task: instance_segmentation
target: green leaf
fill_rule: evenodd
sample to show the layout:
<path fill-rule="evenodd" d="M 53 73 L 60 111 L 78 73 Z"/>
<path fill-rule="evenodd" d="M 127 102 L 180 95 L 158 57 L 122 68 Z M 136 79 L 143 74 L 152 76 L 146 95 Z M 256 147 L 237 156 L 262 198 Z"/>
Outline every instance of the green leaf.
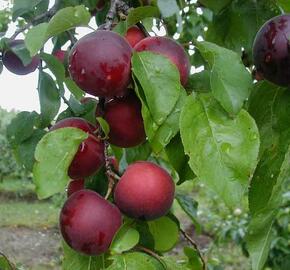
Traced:
<path fill-rule="evenodd" d="M 277 0 L 278 3 L 282 8 L 285 13 L 290 12 L 290 4 L 288 0 Z"/>
<path fill-rule="evenodd" d="M 157 7 L 149 6 L 145 6 L 143 7 L 138 7 L 131 10 L 128 15 L 127 20 L 127 27 L 129 27 L 144 19 L 149 17 L 153 17 L 158 18 L 160 15 L 159 11 Z"/>
<path fill-rule="evenodd" d="M 41 59 L 45 61 L 46 64 L 49 69 L 54 75 L 59 82 L 63 82 L 65 79 L 65 70 L 64 66 L 57 58 L 52 55 L 48 54 L 42 52 L 40 55 Z"/>
<path fill-rule="evenodd" d="M 35 162 L 34 155 L 36 146 L 40 140 L 46 133 L 44 130 L 36 129 L 29 138 L 17 145 L 14 152 L 17 158 L 17 160 L 21 165 L 25 167 L 25 169 L 32 172 L 34 163 Z"/>
<path fill-rule="evenodd" d="M 290 153 L 289 149 L 290 141 L 290 126 L 287 124 L 290 120 L 290 107 L 289 109 L 290 95 L 289 90 L 284 88 L 278 87 L 265 81 L 256 85 L 249 101 L 249 110 L 255 119 L 259 128 L 261 135 L 261 158 L 252 180 L 249 192 L 249 207 L 252 218 L 248 228 L 247 243 L 248 248 L 252 261 L 252 266 L 254 270 L 262 269 L 267 259 L 273 237 L 272 225 L 282 202 L 282 188 L 283 184 L 290 176 L 290 170 L 289 165 Z"/>
<path fill-rule="evenodd" d="M 92 176 L 85 179 L 85 188 L 93 190 L 100 194 L 101 196 L 105 197 L 106 194 L 108 189 L 108 181 L 106 173 L 105 166 L 101 167 L 96 174 Z"/>
<path fill-rule="evenodd" d="M 183 194 L 179 192 L 175 194 L 175 198 L 185 213 L 190 217 L 192 221 L 195 226 L 195 228 L 199 233 L 201 230 L 201 226 L 199 222 L 198 223 L 197 212 L 198 206 L 198 202 L 191 198 L 192 195 Z"/>
<path fill-rule="evenodd" d="M 26 48 L 24 43 L 21 43 L 14 46 L 10 47 L 11 52 L 12 51 L 19 57 L 23 64 L 25 66 L 31 63 L 32 59 L 27 48 Z"/>
<path fill-rule="evenodd" d="M 160 11 L 163 17 L 170 17 L 175 14 L 179 12 L 179 8 L 176 2 L 176 0 L 157 0 L 157 4 Z"/>
<path fill-rule="evenodd" d="M 137 252 L 133 252 L 131 253 L 127 253 L 120 255 L 116 255 L 108 258 L 114 262 L 105 270 L 125 270 L 123 269 L 130 270 L 164 270 L 164 269 L 163 265 L 154 258 L 144 253 Z"/>
<path fill-rule="evenodd" d="M 139 244 L 142 246 L 152 250 L 154 249 L 154 238 L 149 229 L 149 226 L 147 222 L 145 221 L 140 220 L 136 220 L 135 228 L 139 233 Z"/>
<path fill-rule="evenodd" d="M 10 262 L 9 261 L 7 257 L 5 257 L 1 252 L 0 254 L 0 269 L 3 270 L 14 270 L 14 268 Z"/>
<path fill-rule="evenodd" d="M 27 139 L 33 134 L 35 121 L 38 116 L 39 115 L 35 112 L 29 112 L 25 111 L 18 113 L 17 116 L 16 116 L 7 127 L 7 137 L 9 141 L 12 145 L 16 145 L 19 144 Z"/>
<path fill-rule="evenodd" d="M 188 268 L 186 264 L 183 260 L 178 260 L 178 261 L 173 257 L 162 257 L 162 261 L 164 262 L 166 266 L 166 270 L 190 270 L 194 269 L 195 270 L 195 268 Z M 199 270 L 198 268 L 197 270 Z"/>
<path fill-rule="evenodd" d="M 4 62 L 0 61 L 0 75 L 2 73 L 3 69 L 3 63 Z"/>
<path fill-rule="evenodd" d="M 139 234 L 137 230 L 131 227 L 131 224 L 127 223 L 122 226 L 115 235 L 110 247 L 110 250 L 117 253 L 121 253 L 125 251 L 127 251 L 131 249 L 137 245 L 139 241 Z"/>
<path fill-rule="evenodd" d="M 78 26 L 85 26 L 89 23 L 90 19 L 90 14 L 83 4 L 79 6 L 65 8 L 58 11 L 52 18 L 48 23 L 43 23 L 36 26 L 29 30 L 27 34 L 26 33 L 25 43 L 27 47 L 30 52 L 31 56 L 35 55 L 43 46 L 50 37 L 55 36 Z"/>
<path fill-rule="evenodd" d="M 195 178 L 195 176 L 188 164 L 189 159 L 187 155 L 185 155 L 184 148 L 181 139 L 180 134 L 177 134 L 170 142 L 166 147 L 165 151 L 170 163 L 176 171 L 178 173 L 179 177 L 178 185 L 188 180 L 191 180 Z"/>
<path fill-rule="evenodd" d="M 39 75 L 39 82 L 38 89 L 40 104 L 42 122 L 42 126 L 44 127 L 48 126 L 57 114 L 59 110 L 61 102 L 59 93 L 54 81 L 49 74 L 48 74 L 44 72 L 40 72 Z"/>
<path fill-rule="evenodd" d="M 202 55 L 208 62 L 211 68 L 210 81 L 211 88 L 213 95 L 220 103 L 227 112 L 232 116 L 238 114 L 242 108 L 244 101 L 248 98 L 252 84 L 251 74 L 247 71 L 241 60 L 240 56 L 234 52 L 211 43 L 207 42 L 199 42 L 197 46 Z"/>
<path fill-rule="evenodd" d="M 72 249 L 63 241 L 62 247 L 63 247 L 64 254 L 64 258 L 62 264 L 62 269 L 65 270 L 71 270 L 75 269 L 80 270 L 98 270 L 103 269 L 104 263 L 104 256 L 87 256 L 75 251 Z"/>
<path fill-rule="evenodd" d="M 199 2 L 206 7 L 212 10 L 217 13 L 219 12 L 225 7 L 230 4 L 233 0 L 218 0 L 220 1 L 212 0 L 200 0 Z"/>
<path fill-rule="evenodd" d="M 59 192 L 63 192 L 69 180 L 67 173 L 69 167 L 79 147 L 80 143 L 86 139 L 88 135 L 82 130 L 75 128 L 62 128 L 51 132 L 50 132 L 44 136 L 38 144 L 35 151 L 35 157 L 36 161 L 33 170 L 34 182 L 36 186 L 36 191 L 39 199 L 47 198 Z"/>
<path fill-rule="evenodd" d="M 67 77 L 64 81 L 68 89 L 74 96 L 77 100 L 81 100 L 82 97 L 84 97 L 85 93 L 82 89 L 79 88 L 73 80 Z"/>
<path fill-rule="evenodd" d="M 101 127 L 101 128 L 104 133 L 106 138 L 108 138 L 108 135 L 110 131 L 110 127 L 106 120 L 101 117 L 96 117 L 97 122 L 98 122 Z"/>
<path fill-rule="evenodd" d="M 33 11 L 34 7 L 35 7 L 43 0 L 32 0 L 28 1 L 18 0 L 14 0 L 13 4 L 12 13 L 12 20 L 14 21 L 20 16 L 31 11 Z"/>
<path fill-rule="evenodd" d="M 188 257 L 188 265 L 190 268 L 191 269 L 198 270 L 202 270 L 203 268 L 203 266 L 200 258 L 197 251 L 191 248 L 187 247 L 185 247 L 184 250 L 185 255 Z"/>
<path fill-rule="evenodd" d="M 253 41 L 260 27 L 269 19 L 281 13 L 273 1 L 250 1 L 238 0 L 236 1 L 232 1 L 230 5 L 226 6 L 222 12 L 214 15 L 212 20 L 208 27 L 208 30 L 205 35 L 205 40 L 216 43 L 221 46 L 235 51 L 241 55 L 241 48 L 243 47 L 249 61 L 251 62 Z M 217 4 L 221 1 L 215 1 Z"/>
<path fill-rule="evenodd" d="M 230 119 L 216 100 L 209 94 L 201 94 L 194 96 L 189 96 L 181 114 L 180 124 L 181 136 L 185 151 L 189 155 L 190 159 L 189 163 L 192 169 L 199 179 L 203 181 L 222 198 L 229 207 L 234 207 L 238 205 L 242 197 L 248 186 L 249 181 L 256 166 L 260 142 L 259 135 L 255 122 L 247 112 L 243 110 L 239 113 L 235 119 Z"/>
<path fill-rule="evenodd" d="M 284 158 L 284 160 L 281 166 L 280 172 L 278 176 L 277 181 L 274 187 L 273 187 L 271 196 L 263 209 L 257 212 L 254 212 L 248 228 L 247 241 L 247 246 L 251 257 L 253 270 L 261 270 L 266 262 L 270 248 L 270 245 L 273 239 L 273 232 L 271 232 L 272 225 L 280 207 L 282 202 L 282 187 L 284 183 L 290 178 L 290 146 Z"/>
<path fill-rule="evenodd" d="M 147 52 L 143 52 L 139 53 L 134 53 L 132 59 L 132 66 L 134 74 L 140 83 L 144 92 L 144 95 L 138 87 L 138 83 L 135 83 L 137 93 L 142 103 L 142 114 L 146 133 L 153 150 L 157 153 L 161 151 L 179 131 L 178 122 L 181 109 L 184 103 L 186 95 L 184 90 L 180 84 L 179 72 L 174 64 L 164 56 L 158 54 Z"/>
<path fill-rule="evenodd" d="M 176 223 L 170 219 L 171 218 L 165 216 L 153 221 L 149 221 L 148 223 L 150 232 L 153 236 L 155 244 L 154 245 L 154 249 L 161 252 L 165 252 L 168 251 L 174 247 L 178 240 L 179 236 L 179 229 Z"/>

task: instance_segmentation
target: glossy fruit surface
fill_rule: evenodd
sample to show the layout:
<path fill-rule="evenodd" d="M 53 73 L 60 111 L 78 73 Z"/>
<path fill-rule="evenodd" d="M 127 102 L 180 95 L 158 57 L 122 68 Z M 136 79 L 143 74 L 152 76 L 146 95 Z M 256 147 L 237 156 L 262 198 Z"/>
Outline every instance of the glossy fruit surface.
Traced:
<path fill-rule="evenodd" d="M 144 125 L 141 113 L 141 103 L 135 94 L 131 94 L 123 98 L 116 98 L 111 100 L 105 104 L 104 118 L 108 123 L 110 127 L 109 137 L 108 141 L 112 144 L 117 146 L 126 148 L 136 146 L 142 143 L 146 140 L 146 137 L 144 129 Z"/>
<path fill-rule="evenodd" d="M 71 196 L 74 193 L 85 188 L 85 180 L 83 179 L 79 179 L 75 180 L 71 180 L 69 183 L 67 190 L 67 197 Z"/>
<path fill-rule="evenodd" d="M 107 97 L 122 96 L 126 94 L 128 85 L 131 77 L 131 61 L 132 49 L 126 40 L 118 34 L 110 31 L 98 30 L 83 37 L 77 42 L 71 50 L 69 56 L 69 71 L 72 78 L 81 89 L 90 94 L 101 97 Z"/>
<path fill-rule="evenodd" d="M 115 203 L 123 213 L 130 217 L 148 220 L 156 219 L 164 215 L 169 211 L 174 199 L 175 185 L 170 175 L 161 167 L 151 162 L 141 161 L 133 164 L 129 165 L 125 172 L 116 186 L 114 194 Z"/>
<path fill-rule="evenodd" d="M 107 251 L 115 234 L 122 224 L 122 219 L 121 214 L 118 208 L 93 191 L 87 190 L 80 190 L 69 197 L 65 203 L 60 214 L 60 227 L 63 238 L 70 247 L 77 251 L 87 255 L 98 255 Z"/>
<path fill-rule="evenodd" d="M 25 66 L 22 62 L 20 58 L 12 51 L 8 50 L 4 52 L 2 57 L 3 65 L 11 72 L 18 75 L 25 75 L 34 72 L 38 66 L 40 61 L 38 57 L 39 56 L 34 56 L 29 64 Z M 24 41 L 22 40 L 14 40 L 10 42 L 9 46 L 13 48 L 13 47 L 18 46 L 24 46 Z"/>
<path fill-rule="evenodd" d="M 126 33 L 125 36 L 126 39 L 131 46 L 132 47 L 133 47 L 140 41 L 146 37 L 142 31 L 136 26 L 133 26 L 129 28 Z"/>
<path fill-rule="evenodd" d="M 182 46 L 172 39 L 165 37 L 146 37 L 146 38 L 137 43 L 134 49 L 138 52 L 145 51 L 149 51 L 161 54 L 169 58 L 177 67 L 179 71 L 180 75 L 181 84 L 184 86 L 187 82 L 190 70 L 190 65 L 189 58 Z"/>
<path fill-rule="evenodd" d="M 82 118 L 71 117 L 71 118 L 63 119 L 54 125 L 50 130 L 67 127 L 73 127 L 81 129 L 84 131 L 89 133 L 88 138 L 81 143 L 78 150 L 73 159 L 68 170 L 68 174 L 70 178 L 75 179 L 84 178 L 89 176 L 93 174 L 99 170 L 103 166 L 105 161 L 104 152 L 104 142 L 92 135 L 95 129 L 96 128 Z"/>
<path fill-rule="evenodd" d="M 259 31 L 256 36 L 253 47 L 253 55 L 254 63 L 259 74 L 266 79 L 280 86 L 289 86 L 290 82 L 290 45 L 289 41 L 290 31 L 290 15 L 281 15 L 271 19 L 264 24 Z"/>

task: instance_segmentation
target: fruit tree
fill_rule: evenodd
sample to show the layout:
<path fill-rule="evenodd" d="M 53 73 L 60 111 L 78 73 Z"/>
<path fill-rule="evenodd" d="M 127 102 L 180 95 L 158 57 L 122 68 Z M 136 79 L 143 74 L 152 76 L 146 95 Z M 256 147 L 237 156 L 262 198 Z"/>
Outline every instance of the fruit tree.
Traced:
<path fill-rule="evenodd" d="M 272 243 L 273 225 L 282 202 L 282 189 L 290 177 L 290 37 L 290 2 L 281 0 L 129 0 L 54 0 L 21 1 L 14 0 L 10 7 L 0 11 L 0 68 L 21 76 L 34 72 L 39 76 L 37 89 L 39 96 L 40 112 L 19 112 L 7 128 L 7 135 L 17 161 L 32 173 L 38 199 L 46 199 L 58 193 L 66 194 L 67 198 L 60 212 L 59 227 L 63 242 L 63 270 L 99 269 L 116 270 L 187 270 L 224 269 L 214 264 L 206 250 L 201 248 L 188 233 L 174 212 L 176 203 L 187 214 L 197 232 L 204 226 L 198 219 L 196 197 L 179 189 L 187 182 L 202 183 L 235 215 L 239 215 L 241 208 L 249 214 L 243 249 L 246 255 L 250 257 L 252 270 L 264 269 Z M 175 261 L 167 254 L 181 241 L 185 243 L 183 260 Z M 18 24 L 13 35 L 6 33 L 12 21 Z M 80 37 L 76 30 L 80 27 L 86 27 L 90 33 Z M 0 269 L 13 266 L 0 256 Z M 1 87 L 1 91 L 10 91 L 6 85 Z"/>

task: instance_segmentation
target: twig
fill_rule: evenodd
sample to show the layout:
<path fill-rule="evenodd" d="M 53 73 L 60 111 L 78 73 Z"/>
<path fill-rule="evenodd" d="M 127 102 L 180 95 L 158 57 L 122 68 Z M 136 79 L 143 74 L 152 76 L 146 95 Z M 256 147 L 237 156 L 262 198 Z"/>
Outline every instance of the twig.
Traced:
<path fill-rule="evenodd" d="M 184 238 L 194 247 L 198 254 L 198 255 L 200 258 L 202 262 L 203 268 L 203 270 L 206 270 L 206 262 L 197 244 L 185 231 L 180 228 L 180 231 Z"/>
<path fill-rule="evenodd" d="M 148 254 L 150 255 L 159 261 L 162 265 L 164 269 L 167 269 L 167 266 L 158 254 L 151 250 L 145 247 L 139 245 L 135 247 L 135 250 L 143 251 L 143 252 Z"/>
<path fill-rule="evenodd" d="M 143 33 L 146 37 L 149 37 L 151 35 L 149 33 L 141 22 L 137 22 L 136 24 L 137 26 Z"/>
<path fill-rule="evenodd" d="M 21 28 L 17 29 L 14 34 L 9 38 L 12 40 L 14 40 L 19 34 L 23 32 L 29 28 L 35 23 L 40 21 L 44 21 L 49 19 L 57 12 L 59 5 L 61 1 L 60 0 L 56 0 L 54 5 L 53 5 L 51 9 L 50 9 L 44 13 L 39 15 L 40 16 L 36 16 L 33 20 L 29 22 Z"/>

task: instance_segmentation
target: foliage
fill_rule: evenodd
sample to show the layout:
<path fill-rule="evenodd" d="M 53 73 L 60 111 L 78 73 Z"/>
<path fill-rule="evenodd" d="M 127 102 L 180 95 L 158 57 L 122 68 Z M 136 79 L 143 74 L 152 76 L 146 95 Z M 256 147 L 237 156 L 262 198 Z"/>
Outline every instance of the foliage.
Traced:
<path fill-rule="evenodd" d="M 152 34 L 161 30 L 184 46 L 189 54 L 192 68 L 201 68 L 198 74 L 191 74 L 187 85 L 181 86 L 178 71 L 175 65 L 164 56 L 150 52 L 134 52 L 131 60 L 132 70 L 132 85 L 142 104 L 142 114 L 147 140 L 145 144 L 129 149 L 121 149 L 108 145 L 106 151 L 115 155 L 120 163 L 120 172 L 124 171 L 128 165 L 137 160 L 150 160 L 160 165 L 170 173 L 178 185 L 191 180 L 202 183 L 214 194 L 217 207 L 226 207 L 237 216 L 218 224 L 217 239 L 232 239 L 241 245 L 245 254 L 252 259 L 252 270 L 261 270 L 266 264 L 274 269 L 289 269 L 289 243 L 282 238 L 289 236 L 289 187 L 285 183 L 290 175 L 289 89 L 280 87 L 264 81 L 258 82 L 253 78 L 254 70 L 251 48 L 256 34 L 263 23 L 284 11 L 289 11 L 290 5 L 281 0 L 227 0 L 219 1 L 207 0 L 193 1 L 158 0 L 154 1 L 129 1 L 136 8 L 117 13 L 123 18 L 113 30 L 123 36 L 130 26 L 141 23 Z M 14 1 L 13 6 L 0 12 L 1 54 L 9 47 L 9 38 L 4 34 L 8 28 L 7 14 L 13 14 L 9 18 L 23 25 L 18 32 L 24 32 L 26 48 L 14 52 L 22 61 L 24 65 L 34 56 L 40 57 L 38 90 L 41 112 L 19 112 L 7 128 L 8 144 L 5 138 L 6 115 L 2 110 L 0 117 L 1 177 L 17 173 L 16 165 L 11 158 L 11 148 L 20 166 L 33 173 L 38 197 L 43 199 L 62 192 L 69 181 L 67 171 L 80 145 L 88 136 L 74 127 L 48 132 L 55 121 L 72 116 L 83 118 L 94 124 L 98 121 L 95 116 L 96 102 L 81 102 L 84 92 L 68 77 L 67 64 L 59 61 L 51 54 L 68 42 L 70 51 L 75 42 L 75 27 L 87 27 L 92 16 L 99 26 L 105 22 L 109 1 L 100 9 L 98 0 L 74 0 L 56 1 L 50 9 L 48 0 L 29 1 Z M 183 263 L 174 265 L 163 253 L 173 249 L 178 240 L 182 225 L 170 211 L 166 216 L 153 221 L 133 220 L 124 217 L 124 223 L 106 254 L 92 257 L 77 253 L 64 245 L 65 256 L 62 269 L 153 269 L 201 269 L 204 256 L 196 249 L 184 248 Z M 176 200 L 197 228 L 202 231 L 204 227 L 197 214 L 198 204 L 194 199 L 176 192 Z M 106 194 L 107 185 L 103 183 L 110 174 L 101 171 L 85 181 L 91 184 L 92 190 L 96 181 L 99 193 Z M 50 38 L 53 42 L 53 49 L 49 50 L 44 46 Z M 209 256 L 209 269 L 222 269 L 218 266 L 214 266 Z M 60 113 L 61 98 L 68 107 Z M 108 132 L 108 124 L 101 118 L 101 126 Z M 244 215 L 239 215 L 237 209 L 242 209 Z M 110 171 L 106 161 L 105 172 Z M 110 15 L 106 20 L 107 26 L 111 19 Z M 288 206 L 279 210 L 283 204 Z"/>

